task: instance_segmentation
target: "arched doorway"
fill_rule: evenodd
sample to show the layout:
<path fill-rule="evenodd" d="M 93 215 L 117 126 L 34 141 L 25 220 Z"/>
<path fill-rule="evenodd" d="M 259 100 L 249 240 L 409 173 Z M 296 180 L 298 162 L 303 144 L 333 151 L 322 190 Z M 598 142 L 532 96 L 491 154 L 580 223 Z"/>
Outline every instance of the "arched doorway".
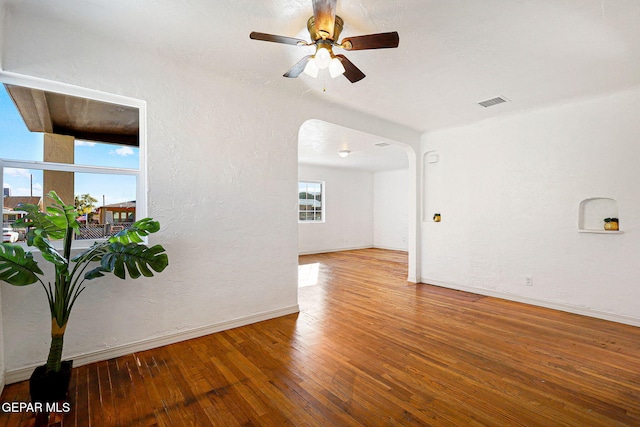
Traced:
<path fill-rule="evenodd" d="M 298 135 L 298 174 L 299 184 L 323 193 L 319 196 L 309 196 L 305 209 L 316 209 L 313 215 L 299 211 L 299 253 L 303 254 L 344 250 L 368 247 L 407 251 L 409 258 L 408 280 L 414 282 L 420 281 L 417 272 L 417 254 L 416 181 L 416 166 L 415 151 L 407 144 L 348 128 L 324 121 L 312 119 L 302 123 Z M 300 194 L 312 194 L 299 189 Z M 318 209 L 323 209 L 320 215 Z"/>

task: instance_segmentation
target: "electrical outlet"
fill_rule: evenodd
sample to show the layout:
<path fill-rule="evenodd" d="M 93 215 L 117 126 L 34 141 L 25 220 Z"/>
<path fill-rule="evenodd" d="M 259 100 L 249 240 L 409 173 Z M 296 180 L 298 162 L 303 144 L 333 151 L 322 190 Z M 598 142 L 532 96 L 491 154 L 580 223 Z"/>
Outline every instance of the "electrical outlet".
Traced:
<path fill-rule="evenodd" d="M 533 280 L 532 276 L 525 276 L 525 286 L 533 286 Z"/>

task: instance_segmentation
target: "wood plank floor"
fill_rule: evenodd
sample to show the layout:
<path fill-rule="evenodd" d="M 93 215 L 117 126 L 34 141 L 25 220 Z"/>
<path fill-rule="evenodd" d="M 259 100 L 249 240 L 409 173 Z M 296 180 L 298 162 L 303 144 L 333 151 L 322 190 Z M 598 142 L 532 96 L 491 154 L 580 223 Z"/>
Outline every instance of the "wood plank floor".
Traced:
<path fill-rule="evenodd" d="M 406 283 L 407 259 L 403 252 L 370 249 L 299 257 L 301 265 L 318 264 L 318 283 L 300 288 L 300 313 L 74 369 L 70 412 L 53 421 L 60 426 L 388 426 L 640 426 L 640 328 L 632 327 L 502 300 L 425 285 L 413 285 Z M 6 386 L 1 402 L 28 400 L 28 386 L 25 382 Z M 33 426 L 32 415 L 0 413 L 0 426 Z"/>

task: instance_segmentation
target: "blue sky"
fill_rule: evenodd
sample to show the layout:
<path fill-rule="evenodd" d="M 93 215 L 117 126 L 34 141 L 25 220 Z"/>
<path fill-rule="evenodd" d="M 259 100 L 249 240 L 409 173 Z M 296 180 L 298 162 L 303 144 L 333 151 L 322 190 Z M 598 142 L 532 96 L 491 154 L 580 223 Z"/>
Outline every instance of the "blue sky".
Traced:
<path fill-rule="evenodd" d="M 43 134 L 29 131 L 4 87 L 0 85 L 0 159 L 43 161 Z M 102 205 L 103 201 L 107 204 L 135 200 L 136 180 L 135 176 L 95 174 L 75 174 L 75 195 L 88 194 L 98 200 L 97 206 Z M 83 141 L 75 141 L 75 164 L 138 169 L 139 165 L 139 151 L 137 147 L 132 147 Z M 11 196 L 28 196 L 32 191 L 34 196 L 42 196 L 42 170 L 4 169 L 3 186 L 11 188 Z"/>

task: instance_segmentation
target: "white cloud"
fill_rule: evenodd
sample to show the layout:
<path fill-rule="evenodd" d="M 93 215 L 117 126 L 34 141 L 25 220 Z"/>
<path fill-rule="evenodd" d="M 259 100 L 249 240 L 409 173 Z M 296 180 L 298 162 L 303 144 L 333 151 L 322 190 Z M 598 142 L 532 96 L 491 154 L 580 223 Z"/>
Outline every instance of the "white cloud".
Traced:
<path fill-rule="evenodd" d="M 75 140 L 75 146 L 85 146 L 92 147 L 96 145 L 96 143 L 94 142 L 79 140 Z"/>
<path fill-rule="evenodd" d="M 135 154 L 134 153 L 133 149 L 129 147 L 121 147 L 109 153 L 111 154 L 115 154 L 124 157 L 131 155 Z"/>
<path fill-rule="evenodd" d="M 30 196 L 32 193 L 34 197 L 42 197 L 43 193 L 43 191 L 42 186 L 38 184 L 34 184 L 33 189 L 27 188 L 18 188 L 14 190 L 12 190 L 12 195 L 18 196 Z"/>
<path fill-rule="evenodd" d="M 18 168 L 5 168 L 4 171 L 5 174 L 12 177 L 22 177 L 29 178 L 31 175 L 29 171 L 30 170 Z"/>

